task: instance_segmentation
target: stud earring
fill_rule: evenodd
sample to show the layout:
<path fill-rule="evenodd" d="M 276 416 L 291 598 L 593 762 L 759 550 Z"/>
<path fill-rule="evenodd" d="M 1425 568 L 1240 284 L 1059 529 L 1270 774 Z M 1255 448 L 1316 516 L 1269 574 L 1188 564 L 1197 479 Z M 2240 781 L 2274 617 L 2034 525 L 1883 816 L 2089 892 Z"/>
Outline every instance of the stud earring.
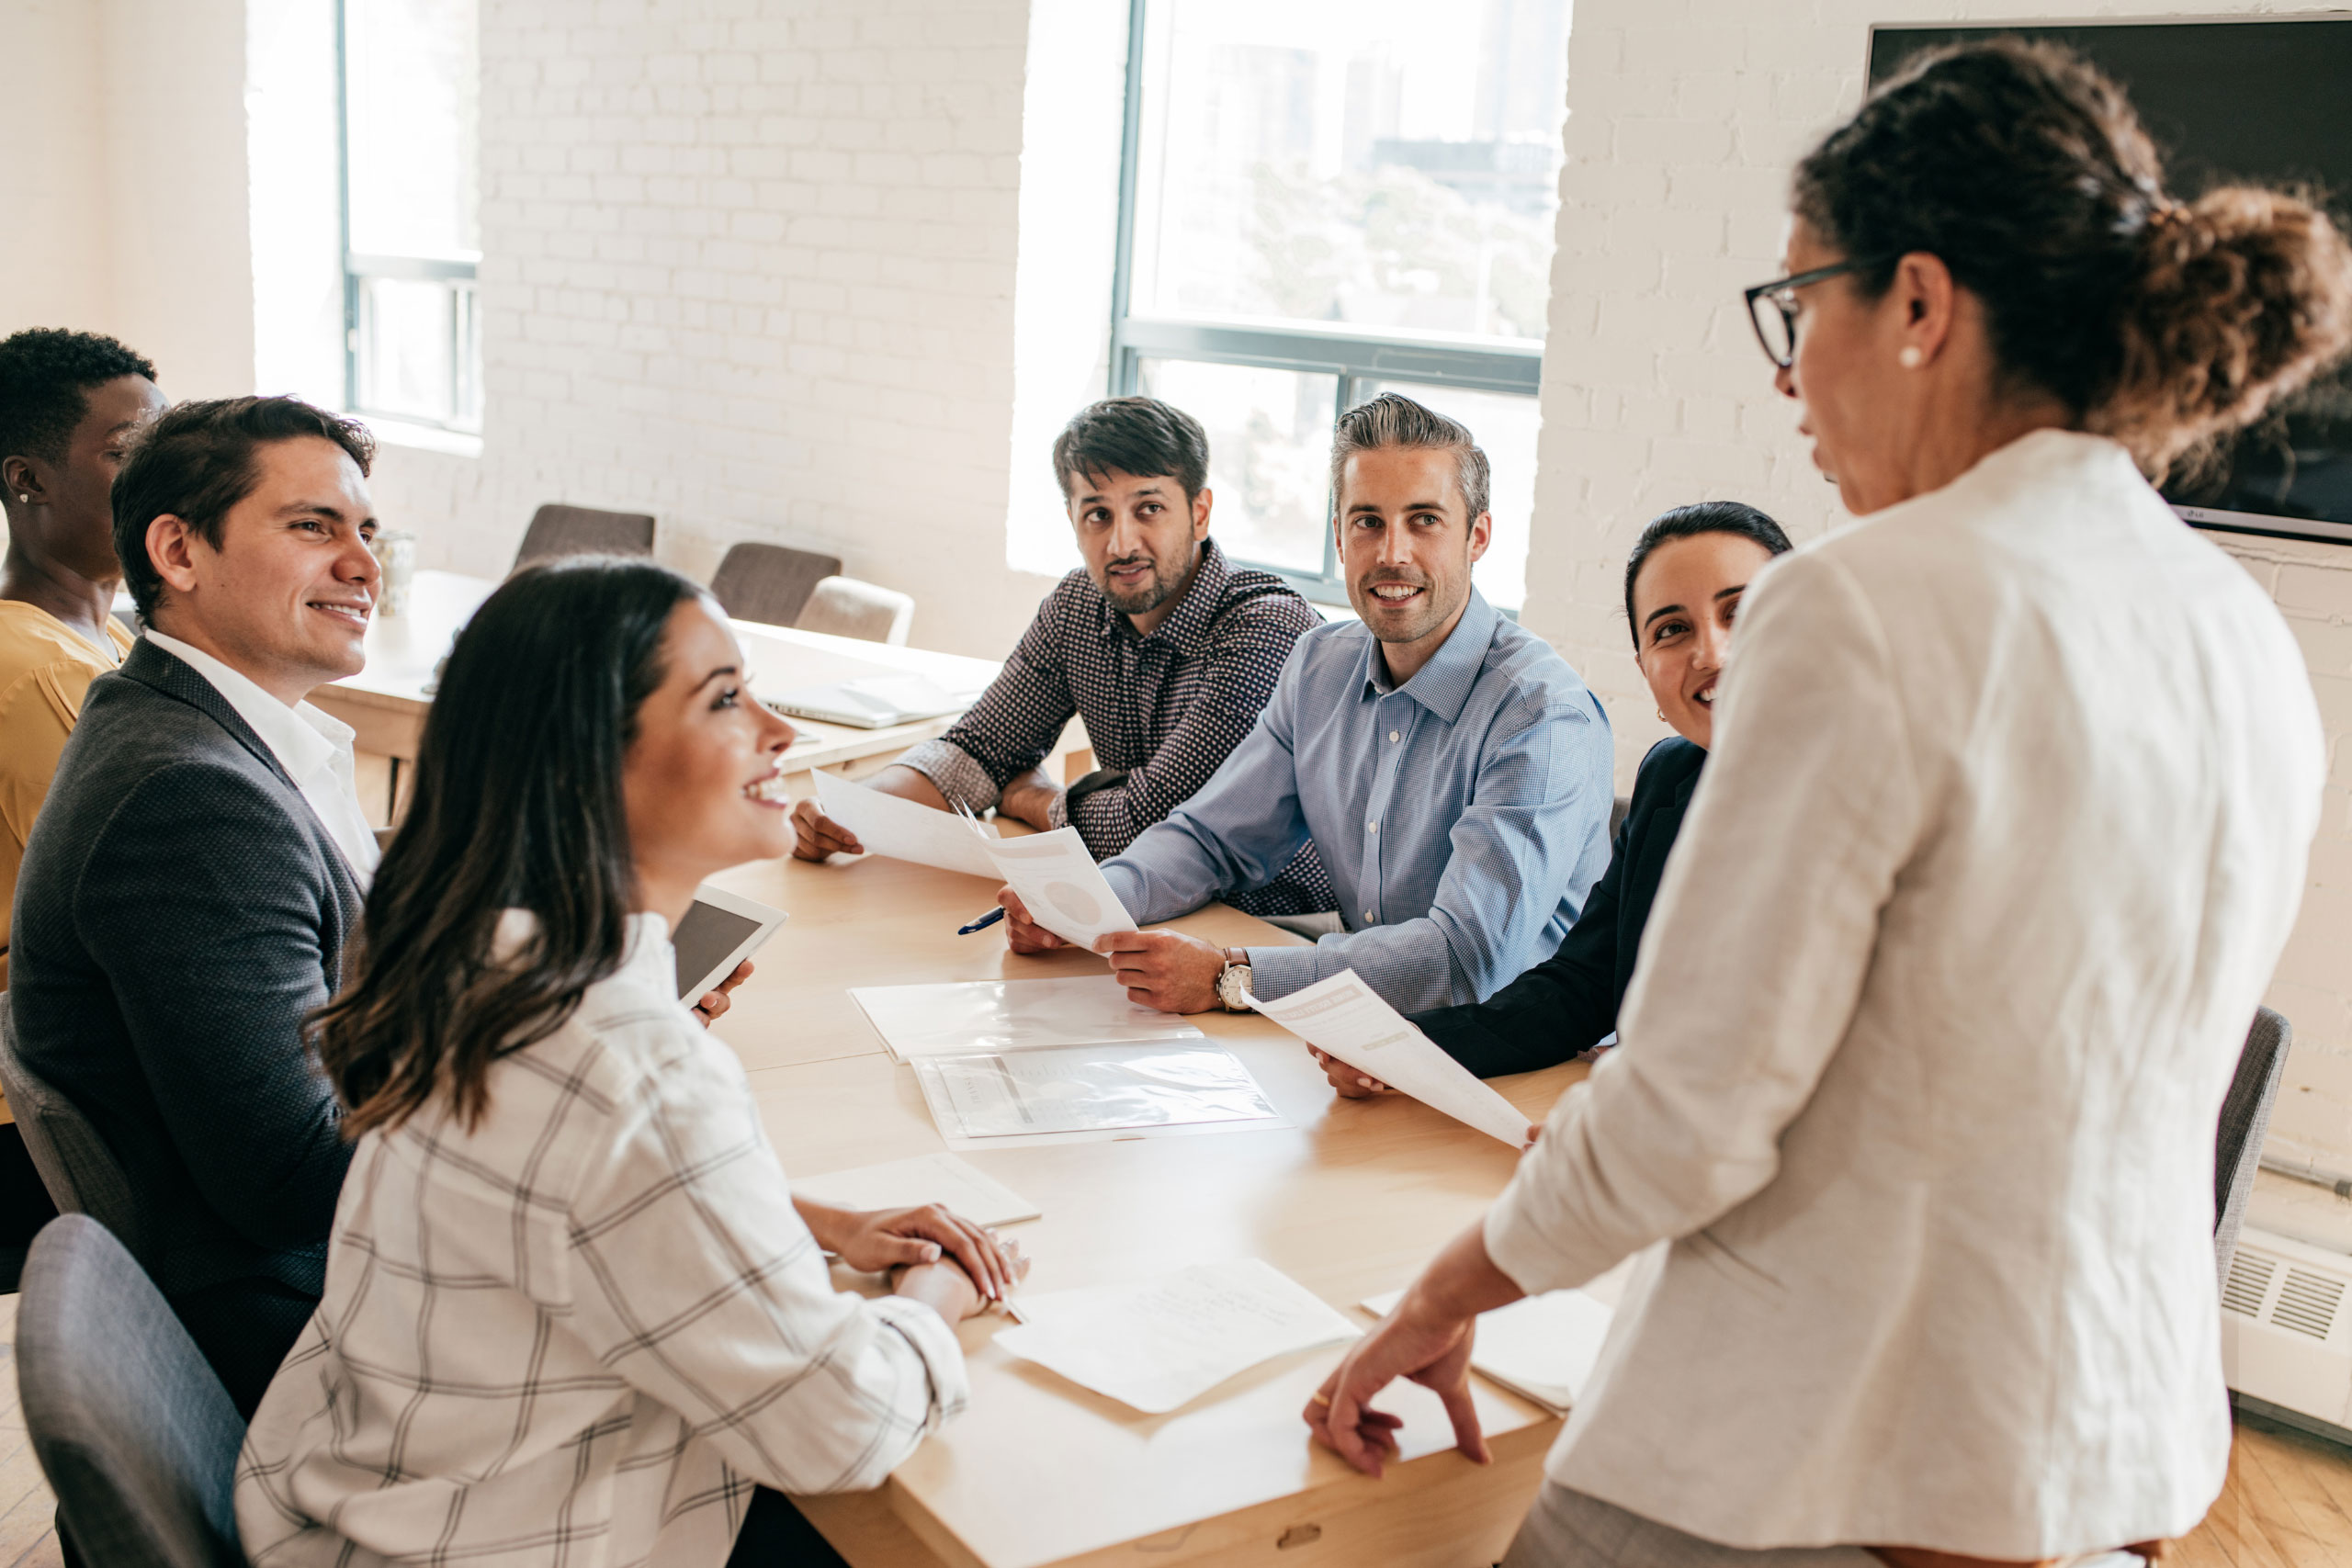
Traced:
<path fill-rule="evenodd" d="M 1917 345 L 1905 345 L 1898 354 L 1898 364 L 1905 369 L 1917 369 L 1924 364 L 1925 355 Z"/>
<path fill-rule="evenodd" d="M 19 493 L 19 500 L 20 503 L 28 504 L 30 500 L 28 493 Z"/>

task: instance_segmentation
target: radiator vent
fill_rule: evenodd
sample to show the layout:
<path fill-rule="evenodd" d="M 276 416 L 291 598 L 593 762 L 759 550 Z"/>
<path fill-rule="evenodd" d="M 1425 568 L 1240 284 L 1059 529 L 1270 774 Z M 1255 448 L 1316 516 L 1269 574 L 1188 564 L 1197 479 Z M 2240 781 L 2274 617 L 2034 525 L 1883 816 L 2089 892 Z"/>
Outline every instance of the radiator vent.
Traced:
<path fill-rule="evenodd" d="M 2346 1291 L 2346 1281 L 2290 1267 L 2270 1320 L 2278 1325 L 2324 1342 L 2329 1337 Z"/>
<path fill-rule="evenodd" d="M 2277 1260 L 2267 1254 L 2241 1245 L 2235 1251 L 2222 1297 L 2223 1309 L 2252 1318 L 2259 1316 L 2262 1305 L 2277 1270 Z"/>

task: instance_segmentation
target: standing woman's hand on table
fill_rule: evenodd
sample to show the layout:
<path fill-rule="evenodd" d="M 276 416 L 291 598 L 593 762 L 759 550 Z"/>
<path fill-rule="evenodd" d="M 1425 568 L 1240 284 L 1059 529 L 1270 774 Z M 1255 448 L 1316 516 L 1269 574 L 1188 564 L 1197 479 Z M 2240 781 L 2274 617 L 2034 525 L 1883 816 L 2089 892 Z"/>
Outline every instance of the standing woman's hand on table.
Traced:
<path fill-rule="evenodd" d="M 1358 1470 L 1377 1478 L 1398 1448 L 1395 1435 L 1403 1419 L 1370 1407 L 1370 1401 L 1400 1376 L 1436 1392 L 1450 1417 L 1458 1450 L 1477 1463 L 1491 1463 L 1468 1382 L 1476 1316 L 1524 1296 L 1519 1285 L 1497 1267 L 1486 1250 L 1483 1221 L 1474 1224 L 1447 1245 L 1376 1327 L 1355 1345 L 1302 1412 L 1314 1438 Z"/>

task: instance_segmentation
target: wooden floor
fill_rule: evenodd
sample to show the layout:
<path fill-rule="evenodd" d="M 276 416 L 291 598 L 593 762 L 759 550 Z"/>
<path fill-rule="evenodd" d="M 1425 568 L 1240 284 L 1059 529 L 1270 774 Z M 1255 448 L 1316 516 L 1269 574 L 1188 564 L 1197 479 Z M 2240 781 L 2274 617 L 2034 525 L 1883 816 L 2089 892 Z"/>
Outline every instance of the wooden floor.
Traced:
<path fill-rule="evenodd" d="M 2227 1486 L 2200 1529 L 2182 1541 L 2164 1568 L 2352 1568 L 2352 1451 L 2251 1416 L 2238 1423 Z M 62 1568 L 62 1557 L 53 1528 L 53 1501 L 35 1460 L 18 1407 L 13 1353 L 17 1295 L 0 1296 L 0 1568 Z"/>
<path fill-rule="evenodd" d="M 0 1568 L 62 1568 L 62 1558 L 53 1527 L 53 1501 L 38 1465 L 19 1411 L 13 1347 L 17 1295 L 0 1296 Z"/>

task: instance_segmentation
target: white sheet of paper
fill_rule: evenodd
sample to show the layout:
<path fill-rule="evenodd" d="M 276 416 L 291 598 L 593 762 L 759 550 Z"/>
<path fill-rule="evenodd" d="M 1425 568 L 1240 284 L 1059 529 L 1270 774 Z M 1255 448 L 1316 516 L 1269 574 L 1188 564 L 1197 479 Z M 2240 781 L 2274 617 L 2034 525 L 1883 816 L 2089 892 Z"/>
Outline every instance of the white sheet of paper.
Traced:
<path fill-rule="evenodd" d="M 1244 1065 L 1229 1052 L 1209 1043 L 1180 1041 L 1143 1045 L 1077 1045 L 915 1058 L 918 1083 L 941 1130 L 968 1138 L 1010 1137 L 1217 1122 L 1272 1122 L 1279 1116 Z"/>
<path fill-rule="evenodd" d="M 1035 980 L 982 981 L 854 987 L 849 991 L 895 1058 L 903 1061 L 920 1055 L 1024 1048 L 1043 1045 L 1203 1039 L 1202 1032 L 1181 1018 L 1134 1003 L 1114 978 L 1106 976 Z"/>
<path fill-rule="evenodd" d="M 1527 1146 L 1530 1121 L 1494 1089 L 1473 1075 L 1380 998 L 1353 970 L 1347 970 L 1280 998 L 1250 1001 L 1250 1006 L 1329 1055 L 1517 1149 Z"/>
<path fill-rule="evenodd" d="M 1171 1412 L 1249 1368 L 1278 1356 L 1361 1336 L 1358 1328 L 1319 1298 L 1261 1259 L 1200 1265 L 1147 1281 L 1021 1297 L 1016 1306 L 1023 1322 L 995 1335 L 996 1346 L 1148 1414 Z"/>
<path fill-rule="evenodd" d="M 1099 936 L 1137 929 L 1074 829 L 1065 827 L 1049 832 L 1000 840 L 987 847 L 999 872 L 1018 895 L 1034 920 L 1076 946 L 1091 948 Z"/>
<path fill-rule="evenodd" d="M 825 815 L 855 836 L 865 852 L 996 880 L 1002 880 L 989 852 L 994 834 L 956 813 L 934 810 L 915 802 L 883 794 L 820 769 L 813 773 L 820 807 Z"/>
<path fill-rule="evenodd" d="M 1530 1297 L 1479 1315 L 1472 1358 L 1473 1368 L 1495 1382 L 1564 1416 L 1571 1408 L 1591 1375 L 1613 1318 L 1613 1309 L 1579 1290 L 1564 1290 Z M 1405 1292 L 1397 1291 L 1366 1299 L 1362 1305 L 1375 1315 L 1386 1316 Z"/>
<path fill-rule="evenodd" d="M 842 1207 L 861 1210 L 899 1209 L 932 1203 L 943 1203 L 963 1218 L 985 1226 L 1004 1225 L 1037 1218 L 1043 1213 L 1037 1206 L 952 1154 L 935 1153 L 901 1160 L 790 1179 L 793 1194 Z"/>

